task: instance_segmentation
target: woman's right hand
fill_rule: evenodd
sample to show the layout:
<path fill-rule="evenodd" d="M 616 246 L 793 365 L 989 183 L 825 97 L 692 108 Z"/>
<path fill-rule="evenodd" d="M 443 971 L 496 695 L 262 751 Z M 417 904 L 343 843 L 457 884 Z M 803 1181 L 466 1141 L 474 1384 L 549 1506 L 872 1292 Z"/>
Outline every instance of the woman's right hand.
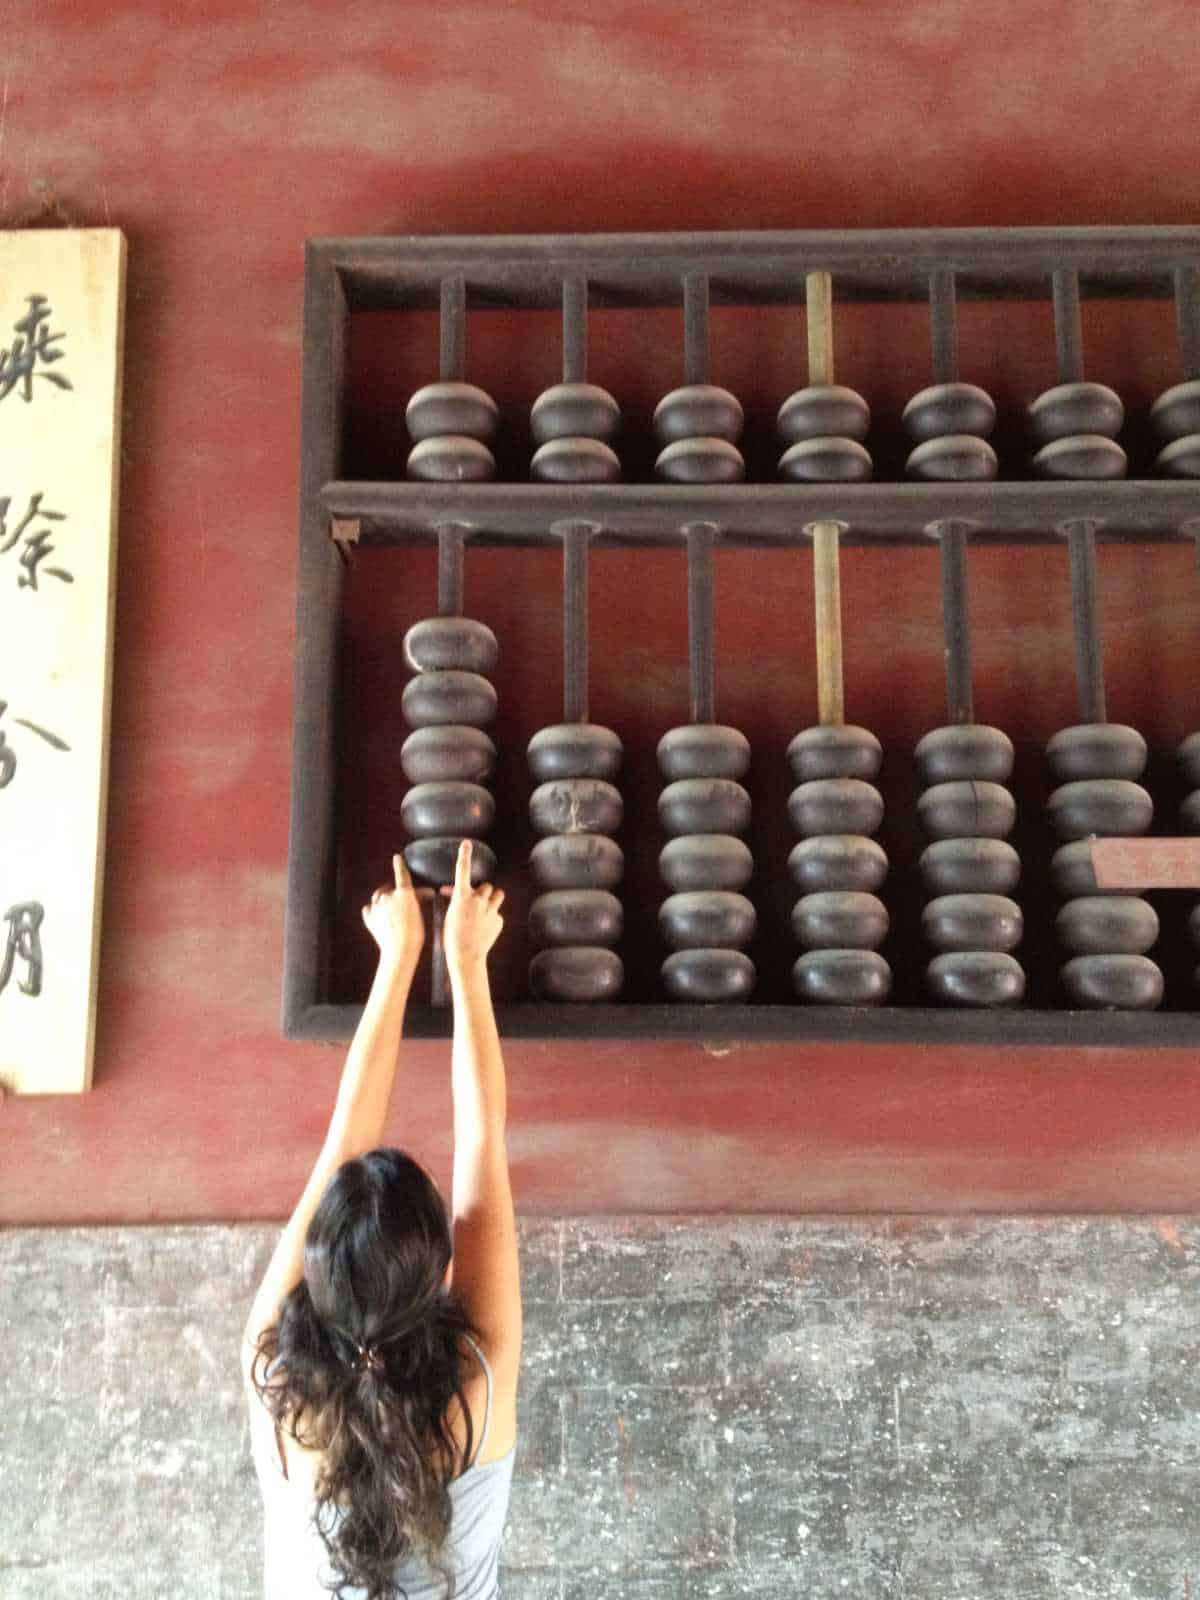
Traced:
<path fill-rule="evenodd" d="M 450 900 L 445 920 L 443 938 L 447 966 L 452 971 L 463 972 L 485 964 L 487 955 L 497 939 L 503 925 L 500 909 L 505 898 L 504 891 L 486 882 L 475 889 L 471 884 L 472 841 L 463 839 L 458 853 L 453 887 L 443 887 L 440 892 Z"/>

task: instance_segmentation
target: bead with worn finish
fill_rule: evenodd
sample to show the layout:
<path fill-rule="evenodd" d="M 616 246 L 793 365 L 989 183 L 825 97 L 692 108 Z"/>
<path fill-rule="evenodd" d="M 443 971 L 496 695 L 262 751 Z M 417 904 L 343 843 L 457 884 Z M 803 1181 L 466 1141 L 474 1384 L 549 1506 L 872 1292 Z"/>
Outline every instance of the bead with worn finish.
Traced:
<path fill-rule="evenodd" d="M 624 983 L 624 967 L 620 956 L 613 950 L 599 946 L 573 945 L 548 947 L 535 954 L 530 963 L 529 976 L 532 991 L 538 998 L 569 1003 L 589 1003 L 616 999 L 619 995 Z"/>
<path fill-rule="evenodd" d="M 874 950 L 829 948 L 809 951 L 798 957 L 792 968 L 792 984 L 796 995 L 810 1003 L 843 1006 L 870 1006 L 882 1004 L 891 993 L 891 970 L 885 958 Z"/>
<path fill-rule="evenodd" d="M 714 949 L 684 949 L 673 952 L 663 963 L 662 976 L 665 989 L 670 997 L 681 1001 L 705 1003 L 730 1002 L 748 998 L 754 988 L 756 977 L 753 961 L 740 950 Z"/>

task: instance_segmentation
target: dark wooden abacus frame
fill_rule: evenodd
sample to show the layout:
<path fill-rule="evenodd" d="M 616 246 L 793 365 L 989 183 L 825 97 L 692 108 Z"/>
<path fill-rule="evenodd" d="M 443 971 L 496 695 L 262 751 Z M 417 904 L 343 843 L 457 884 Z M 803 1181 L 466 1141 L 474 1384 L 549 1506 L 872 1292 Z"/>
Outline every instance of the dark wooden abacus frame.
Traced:
<path fill-rule="evenodd" d="M 924 544 L 932 525 L 955 519 L 971 524 L 973 544 L 1057 543 L 1069 522 L 1094 518 L 1101 541 L 1154 543 L 1200 539 L 1200 481 L 755 484 L 716 487 L 644 484 L 341 482 L 348 321 L 353 310 L 434 309 L 446 277 L 461 274 L 473 308 L 558 308 L 565 278 L 583 274 L 594 306 L 678 306 L 686 273 L 705 272 L 716 304 L 800 304 L 809 271 L 830 271 L 842 300 L 926 301 L 933 271 L 953 269 L 960 299 L 1049 298 L 1055 270 L 1077 270 L 1086 296 L 1156 298 L 1175 294 L 1176 273 L 1200 266 L 1200 227 L 1131 227 L 353 239 L 310 240 L 306 248 L 299 565 L 293 754 L 282 1024 L 288 1038 L 339 1041 L 350 1038 L 362 1008 L 325 999 L 336 884 L 336 753 L 339 719 L 338 638 L 344 566 L 354 550 L 376 545 L 435 544 L 439 523 L 466 526 L 473 544 L 555 544 L 554 524 L 583 518 L 597 526 L 596 545 L 665 545 L 689 522 L 712 521 L 726 544 L 768 547 L 806 543 L 805 526 L 828 517 L 848 523 L 842 544 Z M 498 1006 L 499 1026 L 506 1037 L 869 1041 L 1145 1047 L 1200 1044 L 1200 1013 L 1095 1012 L 1017 1008 L 1000 1012 L 924 1007 L 841 1008 L 802 1003 L 717 1005 L 605 1003 L 585 1006 L 529 1001 Z M 441 1038 L 450 1031 L 448 1010 L 413 1003 L 406 1019 L 410 1035 Z"/>

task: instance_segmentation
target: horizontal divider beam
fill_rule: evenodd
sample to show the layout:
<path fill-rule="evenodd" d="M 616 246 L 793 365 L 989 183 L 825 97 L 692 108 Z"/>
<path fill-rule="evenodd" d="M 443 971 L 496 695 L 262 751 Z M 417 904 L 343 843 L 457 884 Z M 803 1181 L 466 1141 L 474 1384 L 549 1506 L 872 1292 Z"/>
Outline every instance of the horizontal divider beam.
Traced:
<path fill-rule="evenodd" d="M 867 1008 L 774 1004 L 704 1005 L 659 1002 L 570 1005 L 542 1002 L 497 1003 L 497 1023 L 504 1039 L 572 1039 L 584 1043 L 604 1039 L 735 1041 L 748 1043 L 797 1042 L 920 1043 L 1007 1048 L 1020 1045 L 1079 1048 L 1177 1047 L 1194 1050 L 1200 1042 L 1200 1012 L 1101 1012 L 1016 1008 L 1000 1012 L 904 1006 Z M 292 1020 L 289 1038 L 341 1044 L 352 1037 L 363 1007 L 355 1005 L 317 1004 Z M 448 1038 L 453 1024 L 448 1010 L 410 1004 L 405 1023 L 407 1038 Z"/>
<path fill-rule="evenodd" d="M 550 529 L 554 522 L 582 514 L 600 527 L 592 546 L 681 546 L 683 525 L 701 519 L 718 525 L 720 544 L 745 547 L 796 546 L 808 543 L 805 527 L 826 518 L 846 523 L 842 545 L 934 543 L 939 521 L 968 522 L 974 545 L 1061 543 L 1063 524 L 1082 518 L 1094 520 L 1100 541 L 1157 544 L 1200 538 L 1200 482 L 1123 480 L 1115 482 L 878 483 L 839 485 L 749 484 L 728 486 L 468 484 L 330 482 L 321 490 L 321 500 L 332 521 L 331 534 L 340 544 L 385 545 L 427 544 L 436 540 L 436 526 L 450 519 L 469 528 L 473 544 L 554 547 L 560 542 Z"/>

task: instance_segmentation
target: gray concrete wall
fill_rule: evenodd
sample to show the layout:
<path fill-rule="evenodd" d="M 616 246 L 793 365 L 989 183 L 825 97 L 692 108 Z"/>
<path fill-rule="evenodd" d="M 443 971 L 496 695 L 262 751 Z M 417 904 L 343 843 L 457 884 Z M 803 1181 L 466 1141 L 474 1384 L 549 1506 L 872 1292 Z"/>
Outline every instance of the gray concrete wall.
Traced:
<path fill-rule="evenodd" d="M 870 1596 L 872 1600 L 1196 1600 L 1200 1595 L 1200 1219 L 655 1219 L 533 1221 L 521 1229 L 527 1323 L 518 1470 L 506 1549 L 507 1600 L 749 1600 Z M 259 1514 L 237 1377 L 236 1344 L 249 1293 L 276 1237 L 274 1228 L 241 1226 L 0 1232 L 0 1595 L 5 1600 L 249 1600 L 258 1594 Z"/>

